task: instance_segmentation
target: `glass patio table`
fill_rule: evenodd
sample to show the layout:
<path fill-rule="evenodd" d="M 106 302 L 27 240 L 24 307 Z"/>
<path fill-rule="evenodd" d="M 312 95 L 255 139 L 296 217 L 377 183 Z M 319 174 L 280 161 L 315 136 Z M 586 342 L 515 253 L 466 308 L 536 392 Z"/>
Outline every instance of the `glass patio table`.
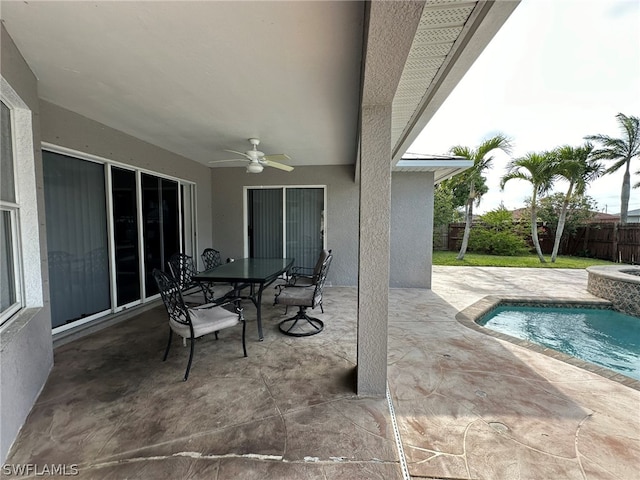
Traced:
<path fill-rule="evenodd" d="M 282 274 L 290 270 L 295 258 L 280 258 L 276 259 L 256 258 L 243 258 L 223 264 L 215 268 L 203 271 L 193 276 L 194 280 L 202 282 L 230 282 L 234 288 L 234 295 L 250 299 L 257 308 L 257 320 L 259 340 L 263 340 L 263 336 L 261 316 L 261 300 L 264 289 L 273 282 Z M 246 296 L 239 295 L 241 289 L 247 286 L 248 283 L 250 287 L 250 293 Z"/>

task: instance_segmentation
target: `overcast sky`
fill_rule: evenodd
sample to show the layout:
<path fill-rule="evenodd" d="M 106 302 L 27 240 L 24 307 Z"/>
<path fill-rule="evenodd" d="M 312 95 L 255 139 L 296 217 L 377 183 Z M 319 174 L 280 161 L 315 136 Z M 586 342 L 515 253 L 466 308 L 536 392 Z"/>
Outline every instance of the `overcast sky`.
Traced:
<path fill-rule="evenodd" d="M 527 152 L 541 152 L 562 145 L 581 146 L 586 135 L 605 134 L 616 137 L 622 136 L 615 115 L 620 112 L 627 115 L 640 116 L 640 0 L 523 0 L 408 151 L 426 154 L 445 154 L 453 145 L 462 145 L 475 148 L 494 133 L 502 132 L 514 140 L 513 158 L 524 156 Z M 498 151 L 488 177 L 489 191 L 483 198 L 478 213 L 499 207 L 502 201 L 507 209 L 520 208 L 531 194 L 530 184 L 519 180 L 511 180 L 501 192 L 499 182 L 509 157 Z M 623 171 L 594 181 L 586 193 L 596 199 L 600 211 L 619 213 Z M 632 189 L 629 210 L 640 208 L 640 189 Z M 640 175 L 633 175 L 640 167 L 640 159 L 632 161 L 632 185 L 640 180 Z M 559 183 L 556 190 L 565 190 L 566 186 Z"/>

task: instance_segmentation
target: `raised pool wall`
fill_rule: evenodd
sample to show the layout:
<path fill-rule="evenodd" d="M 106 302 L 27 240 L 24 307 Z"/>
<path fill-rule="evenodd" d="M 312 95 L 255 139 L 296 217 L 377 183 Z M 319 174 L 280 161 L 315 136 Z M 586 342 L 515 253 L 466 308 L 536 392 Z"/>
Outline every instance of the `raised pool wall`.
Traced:
<path fill-rule="evenodd" d="M 587 268 L 588 276 L 587 291 L 596 296 L 609 300 L 616 310 L 633 316 L 640 317 L 640 267 L 628 265 L 618 265 L 614 266 L 593 266 Z"/>

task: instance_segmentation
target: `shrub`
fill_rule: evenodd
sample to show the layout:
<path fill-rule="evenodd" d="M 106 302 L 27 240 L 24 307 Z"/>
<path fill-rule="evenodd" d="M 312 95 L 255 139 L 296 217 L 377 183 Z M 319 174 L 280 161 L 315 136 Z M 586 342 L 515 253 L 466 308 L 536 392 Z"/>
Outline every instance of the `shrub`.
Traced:
<path fill-rule="evenodd" d="M 480 223 L 471 231 L 468 247 L 469 251 L 496 255 L 516 256 L 528 253 L 529 249 L 526 240 L 525 225 L 521 223 L 512 221 L 512 214 L 503 207 L 497 209 L 489 212 L 480 217 Z"/>
<path fill-rule="evenodd" d="M 488 229 L 480 226 L 471 231 L 469 242 L 469 251 L 497 255 L 514 256 L 527 254 L 529 249 L 525 240 L 520 236 L 513 232 L 507 231 L 497 231 L 493 229 Z"/>

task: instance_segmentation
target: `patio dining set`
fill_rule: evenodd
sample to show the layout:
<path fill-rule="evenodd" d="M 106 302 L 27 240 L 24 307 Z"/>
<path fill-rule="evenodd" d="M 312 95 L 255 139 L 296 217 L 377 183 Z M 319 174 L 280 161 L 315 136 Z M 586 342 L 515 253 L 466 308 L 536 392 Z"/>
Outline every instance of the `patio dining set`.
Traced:
<path fill-rule="evenodd" d="M 221 330 L 242 324 L 242 345 L 245 358 L 247 354 L 246 341 L 246 322 L 242 305 L 242 300 L 250 300 L 256 306 L 258 335 L 260 342 L 264 339 L 261 314 L 262 295 L 266 287 L 279 280 L 273 305 L 280 304 L 286 306 L 285 315 L 289 306 L 299 307 L 296 315 L 282 320 L 278 326 L 281 333 L 288 336 L 303 337 L 320 333 L 324 327 L 322 320 L 309 316 L 306 309 L 320 306 L 323 313 L 322 298 L 324 284 L 333 256 L 331 250 L 321 250 L 314 268 L 294 266 L 295 258 L 246 258 L 222 262 L 220 252 L 212 248 L 206 248 L 201 255 L 206 270 L 198 271 L 193 257 L 182 253 L 175 253 L 168 261 L 168 273 L 154 268 L 153 276 L 158 287 L 169 318 L 169 337 L 163 360 L 167 359 L 174 333 L 183 338 L 183 344 L 190 340 L 190 353 L 183 381 L 188 379 L 193 358 L 195 339 L 214 333 L 216 340 Z"/>

